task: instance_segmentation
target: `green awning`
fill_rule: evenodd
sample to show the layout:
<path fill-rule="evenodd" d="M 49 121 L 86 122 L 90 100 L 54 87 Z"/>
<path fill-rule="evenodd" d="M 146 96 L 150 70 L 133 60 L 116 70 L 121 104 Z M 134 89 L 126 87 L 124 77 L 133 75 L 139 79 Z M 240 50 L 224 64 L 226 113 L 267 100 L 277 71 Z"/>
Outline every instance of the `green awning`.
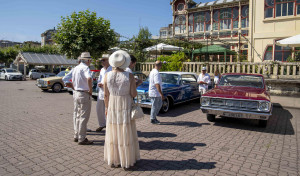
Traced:
<path fill-rule="evenodd" d="M 210 55 L 217 54 L 224 54 L 226 51 L 226 54 L 230 55 L 234 55 L 237 53 L 235 52 L 230 50 L 223 47 L 219 45 L 211 45 L 209 46 L 205 46 L 199 49 L 195 49 L 193 52 L 193 54 L 212 54 Z"/>

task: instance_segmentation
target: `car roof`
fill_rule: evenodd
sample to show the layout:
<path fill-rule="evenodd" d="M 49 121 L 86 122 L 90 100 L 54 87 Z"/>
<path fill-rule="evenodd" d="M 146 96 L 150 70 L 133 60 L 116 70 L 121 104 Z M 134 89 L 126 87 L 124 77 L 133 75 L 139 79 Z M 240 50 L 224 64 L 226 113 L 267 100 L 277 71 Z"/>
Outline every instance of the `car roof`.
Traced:
<path fill-rule="evenodd" d="M 263 77 L 263 75 L 259 74 L 243 73 L 225 73 L 221 75 L 248 75 L 255 76 L 259 76 Z"/>
<path fill-rule="evenodd" d="M 161 73 L 165 73 L 176 74 L 180 75 L 189 74 L 198 75 L 196 73 L 188 72 L 172 71 L 167 71 L 169 72 L 159 72 Z"/>

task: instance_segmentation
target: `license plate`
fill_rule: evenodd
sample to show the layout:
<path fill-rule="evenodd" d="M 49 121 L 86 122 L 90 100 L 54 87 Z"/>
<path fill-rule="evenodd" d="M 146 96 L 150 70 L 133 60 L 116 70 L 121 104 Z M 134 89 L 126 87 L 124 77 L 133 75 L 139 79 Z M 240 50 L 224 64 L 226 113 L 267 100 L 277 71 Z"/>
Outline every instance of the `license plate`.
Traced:
<path fill-rule="evenodd" d="M 242 118 L 242 114 L 236 113 L 232 113 L 224 112 L 223 115 L 229 117 Z"/>

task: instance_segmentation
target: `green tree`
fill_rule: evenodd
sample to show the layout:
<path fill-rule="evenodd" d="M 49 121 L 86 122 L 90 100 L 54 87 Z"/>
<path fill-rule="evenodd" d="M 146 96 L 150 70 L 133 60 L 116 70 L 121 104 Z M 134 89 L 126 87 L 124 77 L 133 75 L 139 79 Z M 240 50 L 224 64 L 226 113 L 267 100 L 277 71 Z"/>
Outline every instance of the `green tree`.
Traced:
<path fill-rule="evenodd" d="M 63 17 L 61 18 L 61 22 L 57 28 L 57 32 L 54 36 L 55 41 L 60 47 L 60 51 L 65 54 L 70 58 L 77 58 L 80 54 L 82 52 L 86 51 L 90 52 L 92 57 L 96 58 L 100 57 L 103 52 L 108 50 L 111 47 L 115 45 L 117 38 L 116 34 L 110 27 L 110 21 L 105 19 L 101 17 L 97 17 L 96 12 L 91 12 L 87 9 L 86 11 L 74 12 L 69 16 Z"/>
<path fill-rule="evenodd" d="M 161 71 L 182 71 L 183 66 L 183 62 L 187 61 L 188 59 L 184 52 L 177 52 L 177 53 L 167 56 L 162 56 L 158 57 L 158 60 L 162 61 L 164 63 L 162 67 Z"/>
<path fill-rule="evenodd" d="M 132 40 L 134 42 L 130 45 L 132 46 L 133 54 L 137 57 L 138 61 L 142 62 L 145 61 L 145 52 L 143 52 L 143 49 L 153 45 L 154 43 L 152 39 L 151 41 L 151 37 L 152 35 L 149 30 L 148 27 L 141 27 L 137 36 L 134 36 Z"/>

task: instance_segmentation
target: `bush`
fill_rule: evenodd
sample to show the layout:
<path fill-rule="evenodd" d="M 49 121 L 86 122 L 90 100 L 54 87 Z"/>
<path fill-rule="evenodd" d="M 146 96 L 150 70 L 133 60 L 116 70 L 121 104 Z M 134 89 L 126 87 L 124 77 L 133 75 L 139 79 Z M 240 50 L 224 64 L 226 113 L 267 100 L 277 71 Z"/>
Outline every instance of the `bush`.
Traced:
<path fill-rule="evenodd" d="M 163 64 L 161 71 L 182 71 L 183 67 L 183 62 L 187 61 L 188 59 L 185 54 L 184 52 L 180 52 L 173 54 L 169 56 L 162 56 L 158 57 L 158 61 L 159 60 L 165 63 L 166 64 Z"/>

